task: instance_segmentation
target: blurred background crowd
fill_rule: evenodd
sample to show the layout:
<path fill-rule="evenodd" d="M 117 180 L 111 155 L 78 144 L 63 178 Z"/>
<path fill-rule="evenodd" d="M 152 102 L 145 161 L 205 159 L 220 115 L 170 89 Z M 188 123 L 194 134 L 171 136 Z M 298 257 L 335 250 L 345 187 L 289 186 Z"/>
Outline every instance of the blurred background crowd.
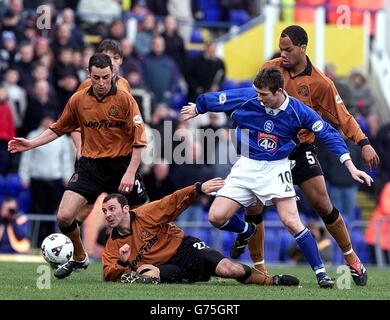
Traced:
<path fill-rule="evenodd" d="M 186 164 L 171 163 L 162 157 L 143 167 L 142 171 L 150 200 L 158 199 L 177 189 L 215 176 L 226 177 L 232 163 L 219 164 L 219 156 L 235 153 L 229 142 L 229 119 L 219 114 L 210 114 L 190 123 L 181 121 L 178 110 L 189 101 L 194 101 L 200 93 L 251 85 L 251 78 L 241 81 L 229 79 L 223 55 L 219 54 L 217 38 L 264 14 L 265 5 L 269 2 L 284 6 L 279 18 L 289 20 L 294 8 L 294 23 L 313 23 L 311 12 L 317 5 L 335 5 L 344 1 L 318 1 L 170 0 L 95 0 L 45 1 L 1 0 L 0 5 L 0 201 L 1 205 L 0 252 L 29 252 L 30 244 L 37 249 L 46 235 L 56 231 L 55 213 L 65 186 L 73 171 L 75 151 L 69 137 L 64 136 L 50 144 L 23 154 L 11 155 L 7 152 L 7 143 L 13 136 L 34 137 L 50 126 L 60 115 L 67 101 L 87 75 L 88 61 L 102 39 L 111 38 L 120 42 L 123 53 L 123 63 L 118 74 L 128 80 L 144 118 L 148 130 L 153 129 L 164 137 L 166 121 L 170 121 L 177 140 L 186 143 Z M 362 164 L 359 146 L 347 141 L 353 159 L 359 168 L 367 171 L 375 180 L 374 188 L 361 188 L 351 178 L 336 158 L 324 146 L 320 146 L 320 156 L 332 201 L 343 214 L 351 232 L 352 242 L 363 262 L 376 263 L 375 247 L 378 231 L 382 234 L 382 249 L 389 258 L 390 242 L 390 226 L 380 231 L 369 225 L 370 219 L 390 215 L 388 202 L 390 198 L 390 124 L 382 120 L 368 75 L 362 69 L 353 69 L 347 76 L 339 77 L 335 64 L 327 64 L 324 71 L 334 82 L 348 109 L 355 117 L 381 158 L 381 167 L 371 172 Z M 200 198 L 199 202 L 182 215 L 179 222 L 192 234 L 199 236 L 227 253 L 233 240 L 231 235 L 208 227 L 207 216 L 210 199 Z M 294 240 L 278 223 L 277 212 L 271 207 L 265 213 L 266 227 L 266 257 L 269 262 L 299 261 L 299 256 L 292 247 Z M 90 238 L 89 254 L 98 257 L 106 236 L 100 215 L 91 216 L 94 221 L 85 225 L 85 237 Z M 303 219 L 313 230 L 319 242 L 326 239 L 326 248 L 332 248 L 333 243 L 322 230 L 321 223 L 301 196 L 299 207 Z M 219 130 L 218 142 L 210 149 L 207 139 L 198 139 L 193 133 L 195 128 Z M 356 23 L 362 23 L 361 11 L 365 9 L 378 10 L 384 5 L 382 1 L 355 1 L 352 5 L 361 6 L 360 16 L 353 17 Z M 44 4 L 49 9 L 50 28 L 37 28 L 37 22 L 42 16 L 39 6 Z M 337 249 L 326 253 L 328 263 L 341 263 L 342 257 Z M 334 16 L 327 15 L 327 23 L 336 23 Z M 237 59 L 236 64 L 241 65 L 247 62 Z M 216 159 L 208 164 L 206 159 Z"/>

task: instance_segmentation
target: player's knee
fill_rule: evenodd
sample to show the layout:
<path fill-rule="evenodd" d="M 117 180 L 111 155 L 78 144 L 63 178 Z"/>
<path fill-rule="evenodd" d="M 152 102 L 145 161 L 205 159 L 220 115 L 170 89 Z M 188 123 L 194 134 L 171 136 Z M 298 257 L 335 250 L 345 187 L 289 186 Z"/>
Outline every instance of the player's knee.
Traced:
<path fill-rule="evenodd" d="M 60 227 L 66 227 L 72 224 L 75 220 L 74 218 L 69 215 L 68 215 L 63 212 L 59 211 L 57 215 L 57 222 Z"/>
<path fill-rule="evenodd" d="M 243 271 L 239 264 L 236 264 L 226 258 L 223 258 L 218 264 L 215 271 L 217 276 L 228 278 L 226 277 L 233 278 L 237 278 L 241 276 L 242 276 Z"/>
<path fill-rule="evenodd" d="M 333 207 L 328 195 L 326 194 L 318 194 L 318 195 L 315 200 L 312 204 L 312 206 L 314 210 L 318 215 L 322 216 L 326 216 L 330 214 L 332 210 Z"/>
<path fill-rule="evenodd" d="M 282 222 L 287 229 L 288 229 L 290 233 L 295 234 L 301 231 L 303 228 L 304 227 L 300 219 L 299 218 L 298 214 L 289 214 L 281 218 Z"/>
<path fill-rule="evenodd" d="M 221 211 L 216 208 L 211 208 L 208 216 L 209 221 L 213 226 L 218 227 L 222 225 L 228 220 L 225 216 L 222 211 Z"/>

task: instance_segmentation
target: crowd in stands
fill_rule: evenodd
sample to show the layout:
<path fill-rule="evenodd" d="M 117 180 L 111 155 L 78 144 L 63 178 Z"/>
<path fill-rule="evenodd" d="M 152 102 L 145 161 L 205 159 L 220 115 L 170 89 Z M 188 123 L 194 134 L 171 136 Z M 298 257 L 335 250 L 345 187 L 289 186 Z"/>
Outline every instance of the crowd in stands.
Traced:
<path fill-rule="evenodd" d="M 73 170 L 74 151 L 68 137 L 63 137 L 55 142 L 20 155 L 10 155 L 7 151 L 7 142 L 14 136 L 32 137 L 37 135 L 59 117 L 69 98 L 86 78 L 88 61 L 102 39 L 111 38 L 120 42 L 123 52 L 123 63 L 118 73 L 128 80 L 145 120 L 148 130 L 153 129 L 165 139 L 164 121 L 171 121 L 176 144 L 186 141 L 185 154 L 188 165 L 170 164 L 169 153 L 163 151 L 166 146 L 161 146 L 159 163 L 144 167 L 145 184 L 151 200 L 158 199 L 178 188 L 216 176 L 225 177 L 231 168 L 229 163 L 217 165 L 207 163 L 207 159 L 214 159 L 217 164 L 221 155 L 229 155 L 235 151 L 226 143 L 229 139 L 229 121 L 223 116 L 211 114 L 189 123 L 181 121 L 177 110 L 188 101 L 194 101 L 200 93 L 228 88 L 224 61 L 217 56 L 216 46 L 211 37 L 199 39 L 203 42 L 202 51 L 194 52 L 187 49 L 188 43 L 197 32 L 191 29 L 193 21 L 226 23 L 222 26 L 244 23 L 261 12 L 261 5 L 267 1 L 205 0 L 146 0 L 130 1 L 102 0 L 44 1 L 50 8 L 50 29 L 36 28 L 40 13 L 36 9 L 43 1 L 0 0 L 0 204 L 6 196 L 14 196 L 24 212 L 54 215 L 61 195 Z M 334 80 L 350 112 L 354 114 L 379 153 L 382 165 L 375 174 L 382 185 L 378 188 L 377 195 L 390 178 L 390 125 L 380 128 L 373 95 L 364 74 L 358 71 L 352 72 L 348 79 L 337 79 L 331 65 L 327 67 L 327 75 Z M 349 220 L 355 219 L 356 194 L 359 188 L 338 164 L 337 160 L 324 149 L 324 167 L 333 201 Z M 201 198 L 197 204 L 180 218 L 186 220 L 207 221 L 208 200 Z M 210 150 L 207 139 L 198 139 L 194 135 L 195 128 L 219 131 L 216 145 Z M 44 236 L 55 231 L 52 223 L 43 223 L 40 228 L 39 243 L 43 240 Z M 9 185 L 16 175 L 21 184 L 11 193 Z M 353 155 L 355 146 L 351 144 L 350 149 Z M 355 164 L 359 163 L 357 154 Z"/>

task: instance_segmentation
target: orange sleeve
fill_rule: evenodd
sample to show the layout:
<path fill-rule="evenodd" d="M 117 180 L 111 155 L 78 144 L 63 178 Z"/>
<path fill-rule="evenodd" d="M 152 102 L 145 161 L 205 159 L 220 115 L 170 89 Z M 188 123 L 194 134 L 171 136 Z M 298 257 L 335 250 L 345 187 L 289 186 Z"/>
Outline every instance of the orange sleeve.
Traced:
<path fill-rule="evenodd" d="M 79 95 L 75 94 L 69 100 L 66 105 L 62 114 L 59 119 L 55 123 L 50 126 L 50 129 L 54 131 L 58 135 L 60 136 L 64 134 L 69 133 L 79 128 L 79 123 L 78 118 L 76 113 Z"/>
<path fill-rule="evenodd" d="M 138 147 L 145 147 L 147 144 L 146 134 L 145 130 L 145 126 L 137 103 L 133 97 L 129 94 L 128 95 L 129 99 L 130 97 L 130 111 L 131 109 L 130 116 L 128 122 L 129 128 L 132 128 L 133 140 L 133 147 L 137 148 Z"/>
<path fill-rule="evenodd" d="M 366 138 L 360 127 L 354 117 L 349 113 L 335 87 L 333 83 L 329 80 L 326 88 L 320 88 L 322 89 L 317 91 L 321 93 L 319 98 L 321 102 L 320 105 L 322 115 L 327 119 L 333 123 L 340 127 L 345 136 L 357 143 L 363 139 Z"/>
<path fill-rule="evenodd" d="M 123 266 L 119 264 L 119 249 L 115 241 L 110 238 L 107 242 L 102 256 L 103 276 L 104 281 L 111 281 L 115 282 L 119 281 L 120 277 L 122 274 L 130 272 L 131 270 L 130 266 Z"/>
<path fill-rule="evenodd" d="M 141 219 L 147 220 L 147 223 L 157 225 L 170 222 L 175 220 L 177 216 L 178 216 L 192 204 L 198 196 L 196 189 L 194 185 L 179 190 L 170 195 L 165 197 L 160 200 L 149 203 L 141 206 L 141 207 L 134 209 L 138 217 Z"/>

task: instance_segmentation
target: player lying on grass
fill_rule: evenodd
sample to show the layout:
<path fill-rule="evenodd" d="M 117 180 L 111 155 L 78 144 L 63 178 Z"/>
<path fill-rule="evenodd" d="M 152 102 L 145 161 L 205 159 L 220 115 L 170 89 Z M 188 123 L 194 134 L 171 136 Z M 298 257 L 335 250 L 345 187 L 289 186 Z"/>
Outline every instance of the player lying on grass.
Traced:
<path fill-rule="evenodd" d="M 243 221 L 236 213 L 240 207 L 250 207 L 259 199 L 263 205 L 275 205 L 283 224 L 294 237 L 297 243 L 316 275 L 319 286 L 325 288 L 333 287 L 334 283 L 327 275 L 324 265 L 319 254 L 316 242 L 309 231 L 300 220 L 295 199 L 295 192 L 292 180 L 289 155 L 295 149 L 291 139 L 296 139 L 299 144 L 298 133 L 303 128 L 311 131 L 327 145 L 331 151 L 335 153 L 356 181 L 370 185 L 372 180 L 366 173 L 357 169 L 352 161 L 345 143 L 341 136 L 313 110 L 298 100 L 288 96 L 284 89 L 284 81 L 280 68 L 270 67 L 262 70 L 255 78 L 253 88 L 234 89 L 225 91 L 202 94 L 197 98 L 196 103 L 183 107 L 181 112 L 185 121 L 207 112 L 226 112 L 236 124 L 237 151 L 241 156 L 235 164 L 226 180 L 225 186 L 218 191 L 217 196 L 210 208 L 209 221 L 218 229 L 237 233 L 242 241 L 242 247 L 246 245 L 256 232 L 256 224 Z"/>
<path fill-rule="evenodd" d="M 183 230 L 171 223 L 196 200 L 199 195 L 214 193 L 224 186 L 224 180 L 215 178 L 202 183 L 198 183 L 179 190 L 160 200 L 152 202 L 130 210 L 127 200 L 123 195 L 118 193 L 110 194 L 103 200 L 102 208 L 106 222 L 113 229 L 105 247 L 102 258 L 103 268 L 103 276 L 105 281 L 140 282 L 148 283 L 159 282 L 172 283 L 206 281 L 212 276 L 216 276 L 235 279 L 243 284 L 276 285 L 299 285 L 299 280 L 293 276 L 283 275 L 270 276 L 246 265 L 232 262 L 217 251 L 207 246 L 202 240 L 185 234 Z M 148 274 L 155 278 L 150 279 Z"/>

